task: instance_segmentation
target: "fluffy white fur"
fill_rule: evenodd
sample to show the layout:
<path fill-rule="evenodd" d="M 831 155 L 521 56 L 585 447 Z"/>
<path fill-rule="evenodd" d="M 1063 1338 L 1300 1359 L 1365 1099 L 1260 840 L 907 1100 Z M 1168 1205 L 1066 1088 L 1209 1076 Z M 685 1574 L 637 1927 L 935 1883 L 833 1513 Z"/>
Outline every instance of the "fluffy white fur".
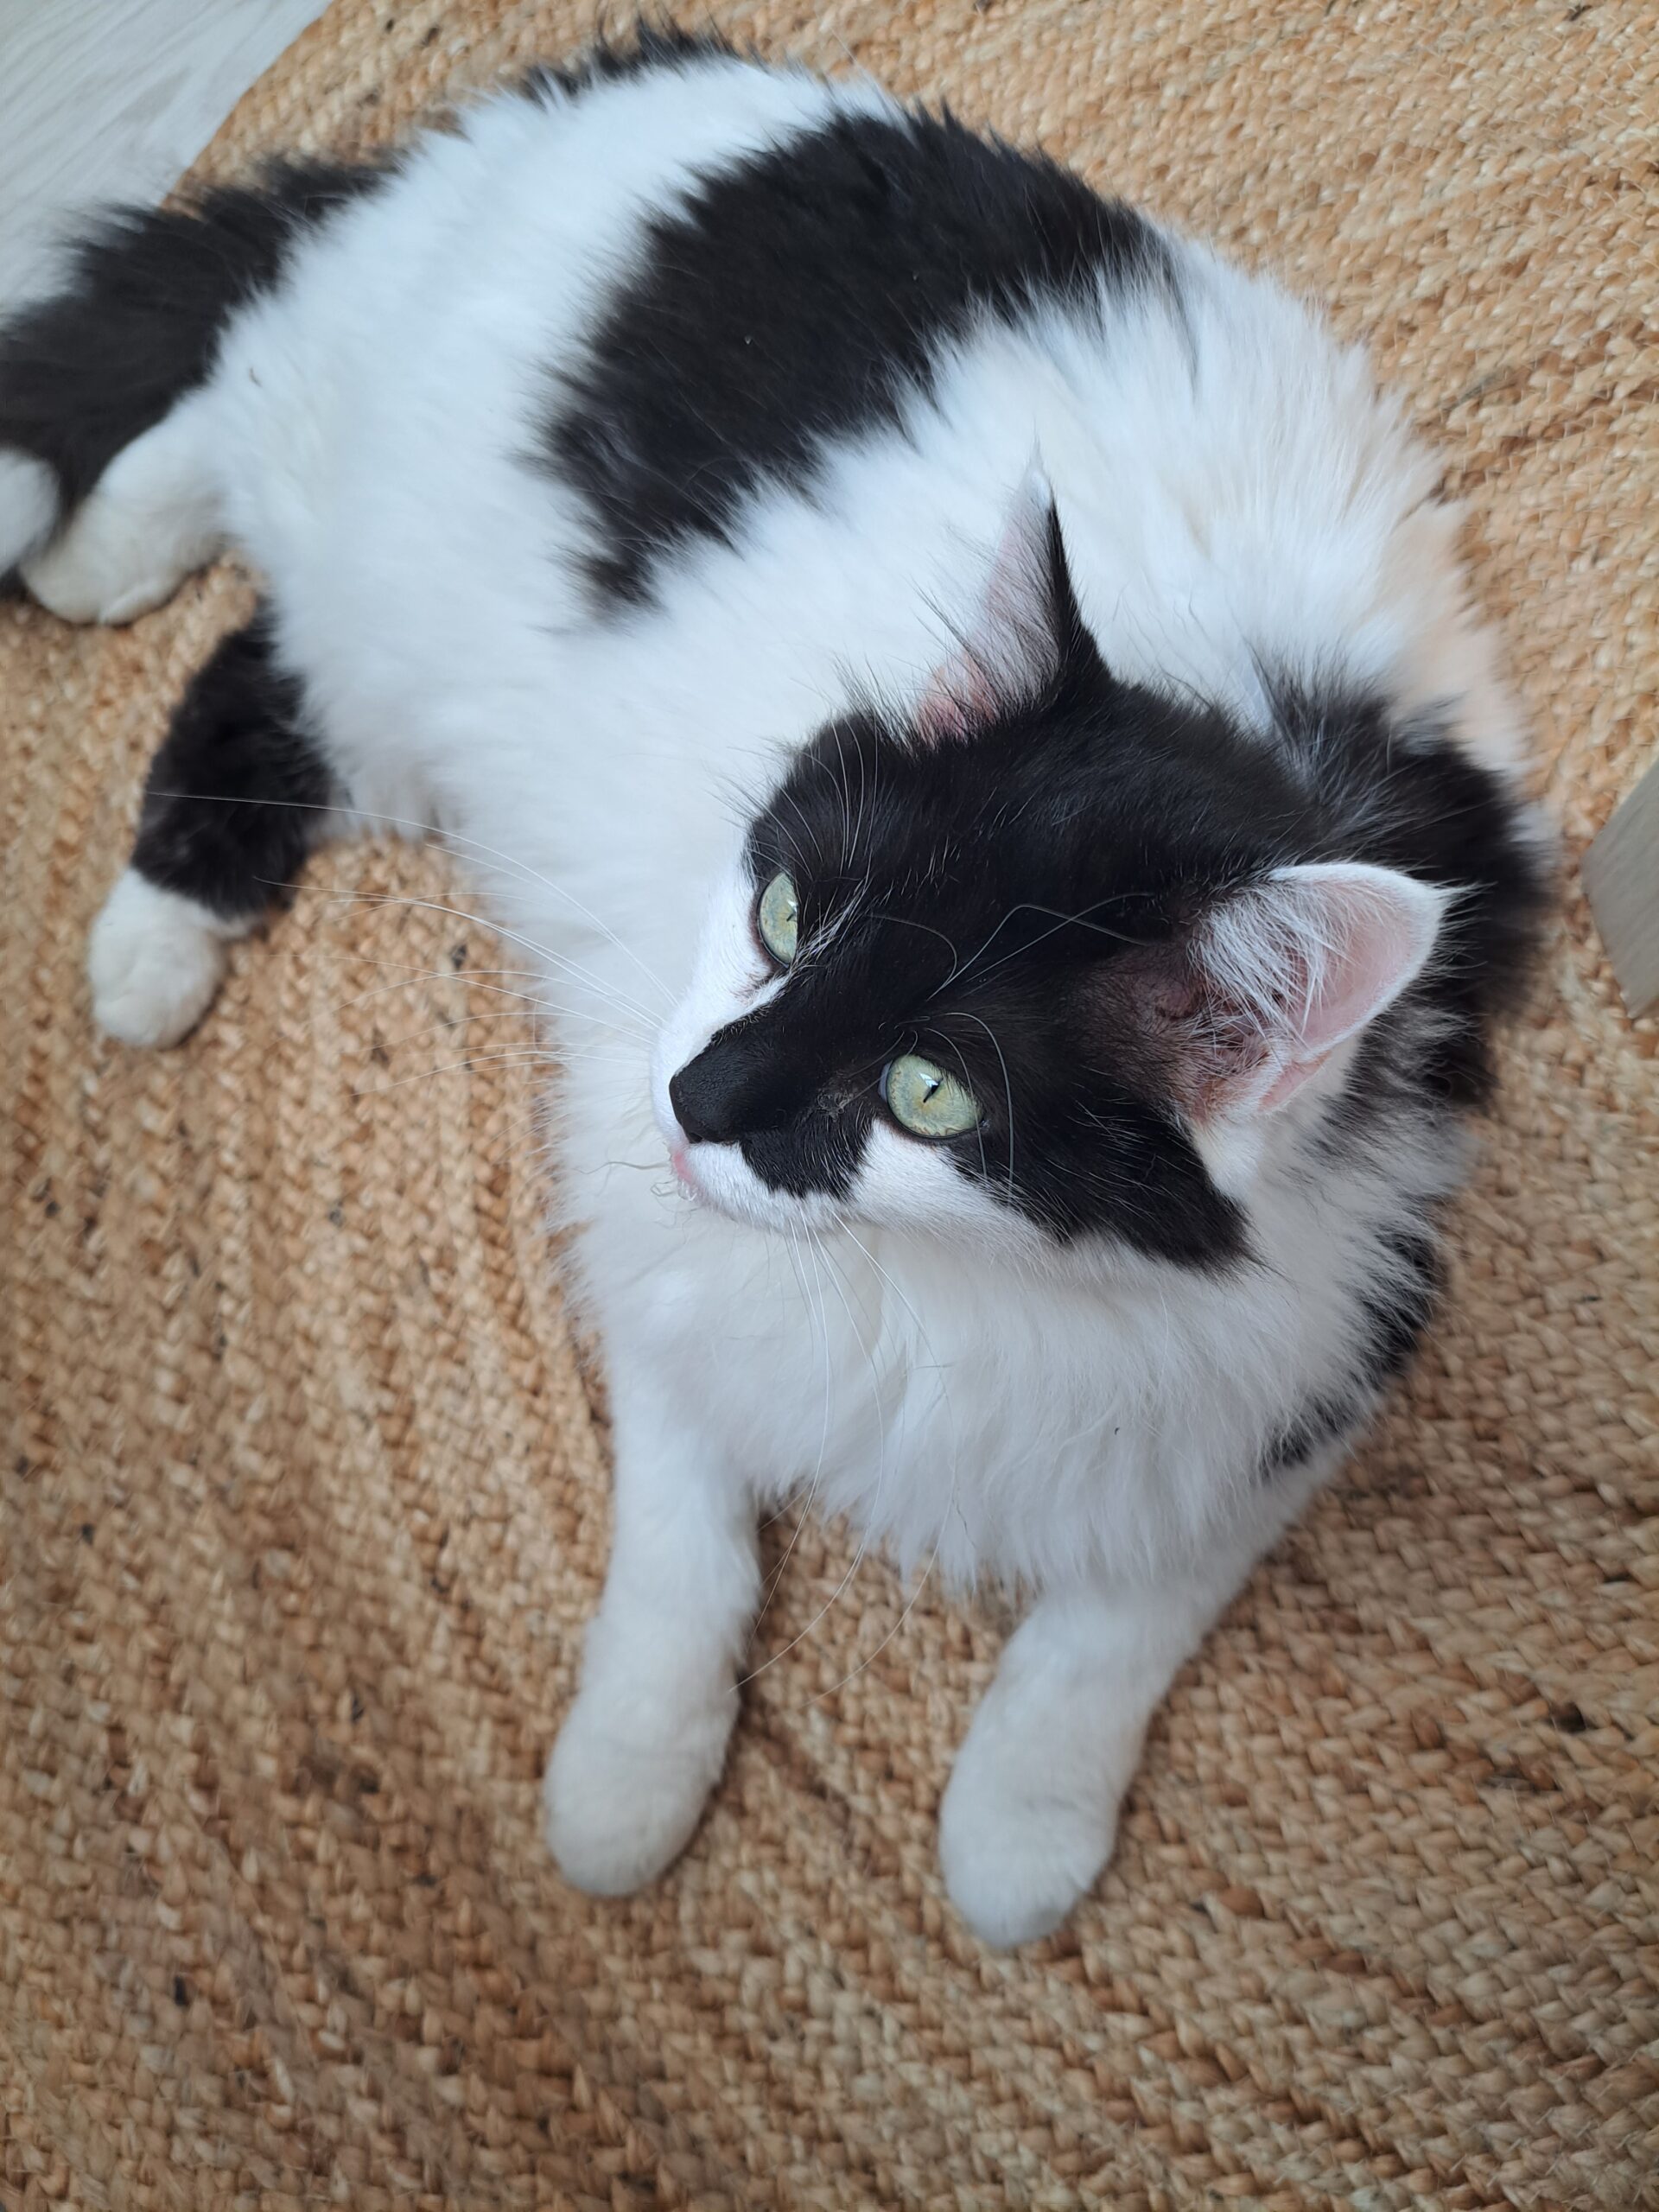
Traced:
<path fill-rule="evenodd" d="M 1331 1466 L 1331 1455 L 1265 1484 L 1254 1471 L 1281 1409 L 1348 1359 L 1363 1328 L 1351 1287 L 1378 1266 L 1373 1224 L 1455 1185 L 1461 1165 L 1446 1138 L 1408 1128 L 1316 1205 L 1293 1164 L 1294 1137 L 1363 1024 L 1431 954 L 1436 913 L 1389 885 L 1306 886 L 1214 950 L 1244 980 L 1274 930 L 1297 938 L 1314 1037 L 1281 1097 L 1247 1099 L 1207 1141 L 1267 1262 L 1243 1298 L 1228 1284 L 1105 1249 L 1065 1254 L 893 1131 L 879 1130 L 849 1207 L 780 1201 L 723 1147 L 680 1146 L 665 1083 L 733 1011 L 771 987 L 749 938 L 737 818 L 789 750 L 857 690 L 918 700 L 971 620 L 986 557 L 1035 448 L 1054 487 L 1082 607 L 1119 673 L 1192 683 L 1268 731 L 1256 659 L 1349 672 L 1408 706 L 1452 702 L 1462 742 L 1507 772 L 1522 748 L 1490 637 L 1468 610 L 1433 466 L 1365 368 L 1292 298 L 1179 241 L 1185 324 L 1155 296 L 1114 307 L 1105 346 L 1060 315 L 964 341 L 903 436 L 875 436 L 836 456 L 812 504 L 778 491 L 748 511 L 738 547 L 688 552 L 650 613 L 595 627 L 569 567 L 585 539 L 579 505 L 524 460 L 547 372 L 659 208 L 702 167 L 780 140 L 837 107 L 880 108 L 880 93 L 715 61 L 592 92 L 556 120 L 522 99 L 486 103 L 306 246 L 284 287 L 238 316 L 211 385 L 121 459 L 64 538 L 29 570 L 50 605 L 122 620 L 224 535 L 268 577 L 284 659 L 299 671 L 362 817 L 438 823 L 454 836 L 518 946 L 536 948 L 552 1023 L 575 1050 L 557 1097 L 579 1292 L 603 1338 L 616 1408 L 617 1537 L 610 1579 L 547 1782 L 549 1839 L 572 1879 L 607 1893 L 650 1879 L 683 1847 L 721 1765 L 757 1592 L 756 1516 L 791 1493 L 850 1518 L 912 1573 L 1019 1584 L 1033 1601 L 963 1748 L 943 1808 L 943 1866 L 956 1903 L 989 1941 L 1013 1943 L 1053 1926 L 1098 1874 L 1151 1710 L 1218 1611 Z M 97 1013 L 117 1034 L 162 1042 L 200 1010 L 219 952 L 200 938 L 168 1002 L 153 976 L 175 959 L 181 918 L 124 880 L 93 940 Z M 10 461 L 7 485 L 29 530 L 41 487 Z"/>

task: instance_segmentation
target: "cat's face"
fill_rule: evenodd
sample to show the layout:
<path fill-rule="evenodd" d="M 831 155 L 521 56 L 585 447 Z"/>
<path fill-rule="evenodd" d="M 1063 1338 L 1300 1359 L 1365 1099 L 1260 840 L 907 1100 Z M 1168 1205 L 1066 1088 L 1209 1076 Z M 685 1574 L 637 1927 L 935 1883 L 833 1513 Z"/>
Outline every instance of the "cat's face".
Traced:
<path fill-rule="evenodd" d="M 677 1173 L 693 1196 L 741 1219 L 781 1230 L 843 1221 L 946 1233 L 1027 1257 L 1092 1238 L 1190 1265 L 1224 1262 L 1244 1241 L 1236 1164 L 1253 1156 L 1252 1134 L 1417 972 L 1433 938 L 1437 895 L 1376 868 L 1301 864 L 1319 828 L 1264 747 L 1211 711 L 1116 682 L 1079 619 L 1051 504 L 1025 489 L 995 560 L 980 628 L 909 717 L 855 712 L 818 733 L 750 826 L 743 861 L 715 896 L 690 990 L 663 1034 L 655 1104 Z"/>

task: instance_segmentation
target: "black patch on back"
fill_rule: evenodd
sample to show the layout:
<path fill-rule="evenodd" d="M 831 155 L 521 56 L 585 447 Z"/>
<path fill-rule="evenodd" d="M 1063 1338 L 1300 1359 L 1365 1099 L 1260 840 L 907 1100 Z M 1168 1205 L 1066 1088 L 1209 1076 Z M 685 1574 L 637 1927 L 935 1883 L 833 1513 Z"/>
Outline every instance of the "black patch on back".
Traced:
<path fill-rule="evenodd" d="M 683 211 L 650 222 L 642 265 L 606 310 L 578 367 L 565 372 L 543 443 L 550 467 L 589 502 L 601 534 L 587 570 L 601 605 L 624 606 L 649 599 L 654 565 L 689 538 L 728 539 L 741 505 L 766 480 L 806 487 L 825 442 L 898 424 L 906 395 L 931 391 L 939 349 L 983 315 L 1012 320 L 1045 297 L 1087 296 L 1101 285 L 1173 280 L 1163 241 L 1135 211 L 1101 198 L 1052 162 L 979 137 L 947 115 L 842 118 L 704 182 Z"/>
<path fill-rule="evenodd" d="M 305 729 L 300 687 L 276 662 L 267 622 L 262 612 L 245 627 L 226 636 L 186 690 L 150 768 L 131 864 L 148 881 L 194 899 L 226 919 L 245 919 L 279 902 L 321 829 L 334 790 L 327 761 Z"/>
<path fill-rule="evenodd" d="M 1364 1372 L 1366 1381 L 1379 1392 L 1404 1372 L 1444 1287 L 1444 1268 L 1438 1251 L 1429 1235 L 1408 1230 L 1389 1231 L 1382 1240 L 1401 1272 L 1398 1281 L 1370 1290 L 1361 1301 L 1370 1331 Z"/>
<path fill-rule="evenodd" d="M 53 469 L 64 518 L 86 495 L 117 453 L 161 420 L 179 398 L 208 378 L 224 325 L 237 308 L 277 281 L 296 233 L 374 188 L 386 172 L 376 167 L 276 162 L 257 187 L 215 188 L 181 209 L 119 210 L 73 248 L 67 286 L 0 327 L 0 445 L 31 455 Z"/>

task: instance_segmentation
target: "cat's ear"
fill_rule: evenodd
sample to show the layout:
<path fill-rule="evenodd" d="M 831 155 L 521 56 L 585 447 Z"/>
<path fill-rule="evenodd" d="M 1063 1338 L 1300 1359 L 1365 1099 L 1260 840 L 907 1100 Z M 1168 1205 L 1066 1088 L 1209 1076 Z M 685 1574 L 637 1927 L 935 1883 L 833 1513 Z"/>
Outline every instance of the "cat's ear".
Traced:
<path fill-rule="evenodd" d="M 913 726 L 918 737 L 928 745 L 961 738 L 1004 709 L 1038 697 L 1053 684 L 1070 653 L 1084 650 L 1099 661 L 1084 631 L 1073 594 L 1058 518 L 1047 476 L 1033 457 L 1008 509 L 976 608 L 957 649 L 935 672 L 916 711 Z"/>
<path fill-rule="evenodd" d="M 1213 1128 L 1252 1122 L 1281 1108 L 1315 1074 L 1338 1046 L 1363 1029 L 1408 987 L 1430 957 L 1450 893 L 1391 870 L 1360 862 L 1288 867 L 1224 899 L 1202 921 L 1184 949 L 1178 982 L 1167 971 L 1153 987 L 1148 1010 L 1173 1048 L 1177 1090 L 1195 1124 Z"/>

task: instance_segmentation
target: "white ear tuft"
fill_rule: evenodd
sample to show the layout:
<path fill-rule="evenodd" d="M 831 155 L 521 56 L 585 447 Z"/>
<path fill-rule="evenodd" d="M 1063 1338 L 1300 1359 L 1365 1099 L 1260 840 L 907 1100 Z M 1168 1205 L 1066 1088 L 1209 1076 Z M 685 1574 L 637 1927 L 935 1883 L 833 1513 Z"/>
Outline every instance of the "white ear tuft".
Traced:
<path fill-rule="evenodd" d="M 1206 1105 L 1224 1113 L 1272 1110 L 1294 1095 L 1336 1048 L 1376 1018 L 1413 982 L 1428 959 L 1450 893 L 1393 871 L 1361 862 L 1289 867 L 1224 902 L 1200 929 L 1192 950 L 1216 1037 L 1228 1040 L 1207 1089 Z"/>
<path fill-rule="evenodd" d="M 913 723 L 918 734 L 929 744 L 959 737 L 1001 706 L 1040 693 L 1058 667 L 1063 644 L 1057 632 L 1054 596 L 1054 502 L 1046 475 L 1033 455 L 1010 505 L 977 609 L 959 649 L 935 672 L 917 709 Z"/>

